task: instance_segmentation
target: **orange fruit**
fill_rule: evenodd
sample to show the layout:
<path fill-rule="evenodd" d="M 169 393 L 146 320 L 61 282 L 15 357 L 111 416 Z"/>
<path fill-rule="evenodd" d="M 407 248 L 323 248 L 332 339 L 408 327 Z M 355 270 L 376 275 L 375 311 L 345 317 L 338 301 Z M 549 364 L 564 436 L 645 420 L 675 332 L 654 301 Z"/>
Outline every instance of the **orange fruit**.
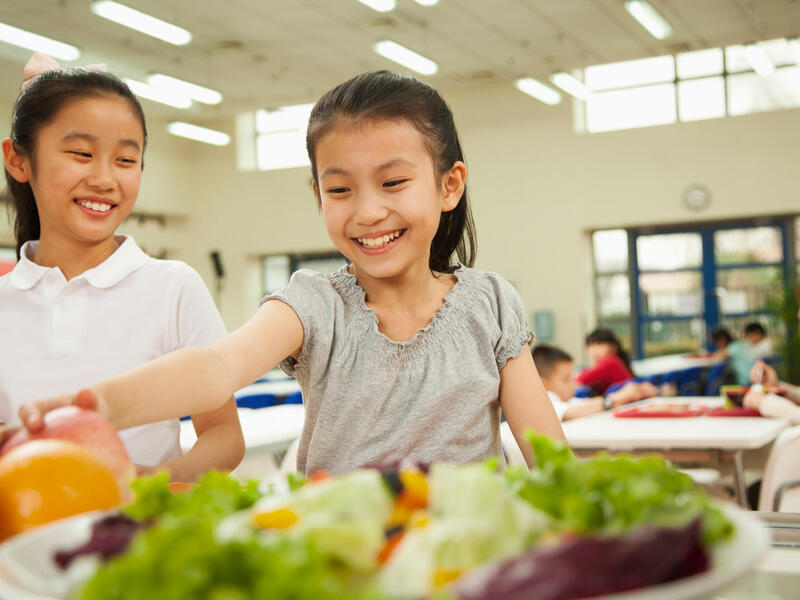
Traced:
<path fill-rule="evenodd" d="M 15 448 L 0 458 L 0 540 L 4 539 L 38 525 L 87 511 L 113 508 L 121 503 L 120 491 L 114 476 L 104 464 L 75 442 L 53 440 L 33 440 Z"/>

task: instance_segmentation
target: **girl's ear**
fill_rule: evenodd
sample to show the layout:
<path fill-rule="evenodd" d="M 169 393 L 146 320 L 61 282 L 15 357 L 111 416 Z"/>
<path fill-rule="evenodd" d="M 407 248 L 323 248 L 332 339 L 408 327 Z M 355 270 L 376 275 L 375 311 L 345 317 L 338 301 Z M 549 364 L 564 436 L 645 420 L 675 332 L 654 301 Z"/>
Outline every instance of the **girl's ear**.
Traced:
<path fill-rule="evenodd" d="M 7 137 L 2 141 L 2 147 L 5 163 L 5 168 L 12 176 L 16 180 L 21 183 L 28 182 L 31 176 L 30 168 L 30 164 L 26 157 L 17 152 L 11 139 Z"/>
<path fill-rule="evenodd" d="M 452 167 L 442 177 L 442 212 L 448 212 L 453 210 L 458 204 L 463 194 L 466 183 L 467 171 L 465 163 L 461 161 L 456 161 Z"/>

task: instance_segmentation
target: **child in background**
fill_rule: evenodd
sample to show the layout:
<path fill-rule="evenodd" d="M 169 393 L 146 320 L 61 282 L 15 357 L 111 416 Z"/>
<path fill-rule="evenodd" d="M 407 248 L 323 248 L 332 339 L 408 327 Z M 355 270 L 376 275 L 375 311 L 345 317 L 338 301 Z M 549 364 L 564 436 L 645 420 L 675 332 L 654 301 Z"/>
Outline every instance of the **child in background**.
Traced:
<path fill-rule="evenodd" d="M 534 362 L 556 413 L 561 421 L 565 421 L 594 414 L 645 398 L 657 395 L 655 386 L 647 382 L 639 383 L 631 381 L 618 390 L 606 396 L 600 396 L 587 399 L 574 398 L 575 388 L 573 376 L 574 364 L 571 356 L 559 348 L 544 344 L 536 344 L 532 350 Z"/>
<path fill-rule="evenodd" d="M 219 406 L 224 398 L 278 364 L 300 382 L 307 416 L 298 451 L 297 468 L 309 474 L 321 468 L 336 473 L 371 464 L 402 460 L 469 462 L 502 455 L 499 429 L 501 408 L 529 464 L 533 459 L 523 431 L 528 427 L 563 442 L 564 436 L 528 350 L 532 337 L 521 298 L 511 285 L 498 275 L 474 270 L 474 232 L 466 189 L 467 170 L 450 108 L 433 88 L 415 78 L 383 71 L 359 75 L 324 94 L 311 112 L 307 136 L 314 191 L 331 241 L 352 263 L 331 274 L 299 270 L 282 292 L 266 297 L 253 319 L 211 347 L 181 350 L 115 379 L 107 380 L 78 395 L 30 405 L 23 410 L 25 423 L 35 430 L 45 409 L 69 402 L 99 407 L 118 428 Z M 450 262 L 454 253 L 462 264 Z"/>
<path fill-rule="evenodd" d="M 595 394 L 603 395 L 609 386 L 626 381 L 635 377 L 632 373 L 628 356 L 621 343 L 611 329 L 595 329 L 586 338 L 587 354 L 592 366 L 585 369 L 575 378 L 580 385 L 589 385 Z"/>
<path fill-rule="evenodd" d="M 747 324 L 744 330 L 744 334 L 745 340 L 748 345 L 751 355 L 754 360 L 761 360 L 773 356 L 773 349 L 771 340 L 766 337 L 766 330 L 759 322 L 752 322 Z"/>
<path fill-rule="evenodd" d="M 726 328 L 717 328 L 712 335 L 712 342 L 717 348 L 715 355 L 720 358 L 728 359 L 729 363 L 729 369 L 734 379 L 734 384 L 745 386 L 749 384 L 750 378 L 750 372 L 755 362 L 748 346 L 745 342 L 734 340 Z"/>
<path fill-rule="evenodd" d="M 19 261 L 12 272 L 0 278 L 0 420 L 15 424 L 18 408 L 26 402 L 91 385 L 104 378 L 124 372 L 178 348 L 208 344 L 226 335 L 223 323 L 199 275 L 183 262 L 155 260 L 144 253 L 130 236 L 115 235 L 116 229 L 133 209 L 139 189 L 147 137 L 144 114 L 138 100 L 121 80 L 96 67 L 60 69 L 55 61 L 37 54 L 25 65 L 26 80 L 13 108 L 11 136 L 2 142 L 9 194 L 16 213 L 15 232 Z M 209 469 L 233 469 L 243 457 L 243 441 L 234 402 L 229 394 L 213 411 L 191 417 L 199 440 L 185 456 L 181 452 L 177 418 L 120 432 L 126 447 L 140 473 L 165 468 L 175 480 L 190 481 Z M 159 400 L 170 405 L 169 397 Z"/>

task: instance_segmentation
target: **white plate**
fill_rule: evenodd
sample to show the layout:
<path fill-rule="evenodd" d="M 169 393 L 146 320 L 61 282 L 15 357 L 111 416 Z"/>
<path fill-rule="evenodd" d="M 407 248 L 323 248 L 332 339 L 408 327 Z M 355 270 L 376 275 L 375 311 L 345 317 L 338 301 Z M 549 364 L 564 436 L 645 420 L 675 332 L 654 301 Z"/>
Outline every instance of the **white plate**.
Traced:
<path fill-rule="evenodd" d="M 0 545 L 0 599 L 5 600 L 53 600 L 65 598 L 71 588 L 82 574 L 71 570 L 67 576 L 52 561 L 54 551 L 76 547 L 88 539 L 92 523 L 107 512 L 80 515 L 51 523 L 17 536 Z M 712 559 L 712 568 L 704 573 L 672 582 L 619 594 L 597 597 L 591 600 L 690 600 L 705 596 L 733 582 L 752 568 L 769 548 L 769 531 L 753 514 L 726 504 L 720 506 L 735 526 L 735 534 L 729 541 L 715 549 Z"/>

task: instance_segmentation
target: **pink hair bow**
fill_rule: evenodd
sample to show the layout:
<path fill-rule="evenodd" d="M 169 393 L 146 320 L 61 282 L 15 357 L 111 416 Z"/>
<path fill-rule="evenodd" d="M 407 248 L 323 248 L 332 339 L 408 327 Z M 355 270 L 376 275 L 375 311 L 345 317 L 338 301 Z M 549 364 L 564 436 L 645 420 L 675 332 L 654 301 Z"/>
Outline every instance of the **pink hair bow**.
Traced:
<path fill-rule="evenodd" d="M 58 62 L 49 56 L 35 52 L 27 62 L 24 68 L 24 80 L 21 86 L 21 90 L 25 90 L 32 82 L 36 77 L 48 71 L 61 68 Z M 107 69 L 106 65 L 102 63 L 88 65 L 79 68 L 90 70 L 105 72 Z"/>

